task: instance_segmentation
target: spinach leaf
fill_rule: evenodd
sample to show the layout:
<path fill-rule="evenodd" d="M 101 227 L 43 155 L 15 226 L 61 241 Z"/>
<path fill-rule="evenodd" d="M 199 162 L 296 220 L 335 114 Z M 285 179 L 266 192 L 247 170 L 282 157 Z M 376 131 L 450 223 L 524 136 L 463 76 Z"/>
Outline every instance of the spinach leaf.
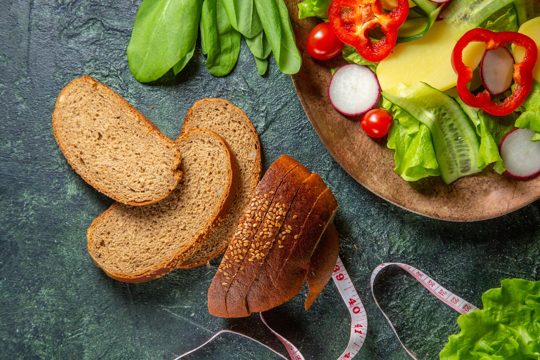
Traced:
<path fill-rule="evenodd" d="M 139 81 L 144 83 L 154 81 L 160 78 L 178 63 L 184 60 L 193 49 L 196 41 L 201 10 L 202 0 L 143 0 L 137 13 L 130 41 L 127 50 L 128 63 L 133 76 Z"/>
<path fill-rule="evenodd" d="M 195 45 L 194 45 L 190 52 L 183 57 L 173 68 L 173 71 L 174 75 L 178 75 L 184 68 L 186 66 L 193 56 L 195 51 Z"/>
<path fill-rule="evenodd" d="M 300 70 L 302 59 L 299 51 L 296 45 L 295 38 L 287 7 L 283 0 L 254 0 L 256 8 L 260 18 L 266 37 L 267 37 L 278 66 L 283 73 L 288 74 L 295 74 Z"/>
<path fill-rule="evenodd" d="M 222 0 L 222 3 L 232 27 L 248 39 L 256 36 L 262 32 L 262 26 L 254 4 L 254 0 Z"/>
<path fill-rule="evenodd" d="M 246 42 L 252 54 L 256 57 L 261 59 L 265 59 L 269 56 L 271 52 L 271 48 L 265 35 L 263 31 L 260 34 L 252 38 L 246 38 Z"/>
<path fill-rule="evenodd" d="M 217 17 L 217 0 L 204 0 L 202 8 L 201 20 L 200 24 L 201 42 L 201 46 L 203 54 L 209 56 L 215 56 L 220 51 L 219 46 L 219 37 L 218 32 L 214 24 L 215 24 Z"/>
<path fill-rule="evenodd" d="M 246 38 L 246 42 L 250 51 L 253 55 L 255 59 L 256 65 L 258 72 L 261 76 L 265 74 L 267 70 L 268 66 L 268 61 L 267 59 L 271 52 L 271 48 L 266 37 L 262 31 L 260 34 L 252 38 Z"/>
<path fill-rule="evenodd" d="M 237 62 L 239 56 L 240 50 L 241 35 L 231 25 L 227 16 L 221 0 L 204 0 L 201 19 L 201 37 L 203 44 L 203 48 L 207 55 L 206 65 L 208 70 L 212 75 L 220 77 L 228 75 L 234 68 Z"/>
<path fill-rule="evenodd" d="M 256 67 L 259 74 L 260 75 L 262 76 L 266 74 L 268 67 L 268 63 L 269 63 L 268 59 L 262 59 L 255 57 L 254 58 L 256 63 Z"/>

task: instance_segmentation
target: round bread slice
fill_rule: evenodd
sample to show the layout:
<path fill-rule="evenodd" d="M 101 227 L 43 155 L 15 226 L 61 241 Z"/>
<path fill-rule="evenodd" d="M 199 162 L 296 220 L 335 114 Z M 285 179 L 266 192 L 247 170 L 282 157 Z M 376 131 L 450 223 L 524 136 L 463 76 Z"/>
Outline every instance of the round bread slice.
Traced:
<path fill-rule="evenodd" d="M 87 233 L 89 254 L 95 263 L 110 277 L 123 282 L 145 282 L 161 276 L 175 269 L 178 262 L 191 255 L 205 242 L 212 230 L 228 207 L 234 183 L 234 177 L 231 154 L 223 140 L 216 134 L 207 130 L 194 129 L 182 135 L 178 140 L 178 146 L 183 155 L 182 168 L 184 176 L 178 187 L 170 196 L 158 203 L 143 207 L 132 207 L 119 204 L 114 204 L 94 220 Z"/>
<path fill-rule="evenodd" d="M 157 202 L 168 196 L 177 186 L 181 176 L 180 165 L 180 152 L 175 143 L 164 135 L 147 119 L 123 98 L 111 89 L 88 76 L 84 76 L 70 82 L 61 92 L 58 97 L 52 119 L 53 132 L 60 149 L 71 167 L 89 184 L 102 193 L 119 202 L 133 206 L 146 205 Z"/>
<path fill-rule="evenodd" d="M 238 180 L 235 187 L 231 206 L 227 214 L 213 230 L 207 240 L 199 250 L 190 257 L 179 263 L 180 268 L 190 268 L 203 265 L 224 252 L 237 227 L 241 215 L 252 196 L 260 179 L 261 169 L 261 148 L 258 135 L 251 121 L 243 111 L 224 99 L 204 99 L 197 102 L 191 107 L 186 116 L 181 131 L 181 135 L 195 128 L 204 128 L 215 132 L 224 138 L 232 153 L 238 173 Z"/>

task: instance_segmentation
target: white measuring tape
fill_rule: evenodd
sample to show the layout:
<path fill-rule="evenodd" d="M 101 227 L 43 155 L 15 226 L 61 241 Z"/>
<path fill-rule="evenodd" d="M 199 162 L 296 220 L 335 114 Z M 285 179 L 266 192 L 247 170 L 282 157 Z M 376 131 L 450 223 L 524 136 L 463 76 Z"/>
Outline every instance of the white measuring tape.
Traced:
<path fill-rule="evenodd" d="M 464 314 L 479 309 L 467 301 L 447 290 L 426 274 L 412 266 L 401 263 L 383 263 L 376 267 L 371 276 L 370 283 L 371 292 L 376 305 L 382 313 L 403 348 L 412 359 L 417 359 L 413 352 L 407 348 L 400 338 L 393 324 L 379 304 L 375 296 L 374 289 L 374 284 L 378 276 L 383 269 L 390 267 L 398 267 L 405 271 L 417 280 L 424 287 L 434 295 L 438 299 L 459 313 Z"/>
<path fill-rule="evenodd" d="M 345 350 L 337 360 L 348 360 L 355 357 L 363 346 L 367 335 L 368 323 L 366 311 L 353 283 L 340 258 L 338 257 L 332 276 L 334 282 L 340 294 L 343 301 L 347 307 L 351 318 L 350 335 L 348 344 Z M 423 286 L 441 301 L 462 315 L 478 309 L 475 306 L 441 286 L 437 282 L 421 271 L 409 265 L 401 263 L 383 263 L 376 267 L 371 276 L 370 283 L 371 292 L 375 303 L 384 316 L 401 345 L 410 357 L 416 360 L 415 356 L 402 342 L 394 326 L 379 304 L 374 293 L 374 283 L 383 269 L 394 266 L 402 269 L 412 276 Z M 181 359 L 199 350 L 222 334 L 227 333 L 238 335 L 253 341 L 263 346 L 283 359 L 288 360 L 287 357 L 261 342 L 244 334 L 229 330 L 221 330 L 215 334 L 202 345 L 179 356 L 175 360 Z M 284 346 L 291 360 L 306 360 L 296 346 L 269 326 L 260 312 L 260 318 L 262 322 Z"/>
<path fill-rule="evenodd" d="M 346 349 L 338 359 L 343 360 L 352 359 L 360 350 L 366 338 L 368 324 L 365 309 L 353 284 L 340 258 L 338 257 L 332 276 L 333 281 L 348 309 L 351 317 L 351 328 L 349 341 Z M 284 346 L 291 360 L 306 360 L 296 346 L 269 326 L 260 312 L 260 318 L 263 323 Z M 254 341 L 268 349 L 283 359 L 288 360 L 285 356 L 259 341 L 244 334 L 229 330 L 221 330 L 215 334 L 203 344 L 198 347 L 178 356 L 175 360 L 181 359 L 199 350 L 222 334 L 226 333 L 235 334 Z"/>

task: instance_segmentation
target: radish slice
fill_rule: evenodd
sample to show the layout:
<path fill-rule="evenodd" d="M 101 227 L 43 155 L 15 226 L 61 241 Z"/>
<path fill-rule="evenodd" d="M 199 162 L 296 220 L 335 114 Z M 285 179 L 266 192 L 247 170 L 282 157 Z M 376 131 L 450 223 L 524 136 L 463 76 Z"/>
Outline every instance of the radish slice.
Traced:
<path fill-rule="evenodd" d="M 480 73 L 484 87 L 493 95 L 498 95 L 509 89 L 512 83 L 514 70 L 514 59 L 509 50 L 503 47 L 499 47 L 491 50 L 486 51 L 482 59 Z"/>
<path fill-rule="evenodd" d="M 334 74 L 331 81 L 329 89 L 329 97 L 332 104 L 337 111 L 347 116 L 360 116 L 374 107 L 377 103 L 381 94 L 381 90 L 376 75 L 368 67 L 354 64 L 348 64 L 338 69 Z"/>
<path fill-rule="evenodd" d="M 432 2 L 441 4 L 442 3 L 446 3 L 452 1 L 450 0 L 431 0 Z"/>
<path fill-rule="evenodd" d="M 511 131 L 501 140 L 500 149 L 501 156 L 507 170 L 506 175 L 518 179 L 524 180 L 534 178 L 540 174 L 540 141 L 534 142 L 530 140 L 534 134 L 533 130 L 523 129 L 515 129 Z"/>

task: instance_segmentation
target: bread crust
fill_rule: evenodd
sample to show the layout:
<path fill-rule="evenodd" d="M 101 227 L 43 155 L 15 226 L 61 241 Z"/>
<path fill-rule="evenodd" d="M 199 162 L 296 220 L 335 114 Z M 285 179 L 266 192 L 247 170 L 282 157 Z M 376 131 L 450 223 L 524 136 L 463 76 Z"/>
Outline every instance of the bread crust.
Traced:
<path fill-rule="evenodd" d="M 256 155 L 255 164 L 249 185 L 252 194 L 253 194 L 259 182 L 262 170 L 261 151 L 261 147 L 258 134 L 253 124 L 245 112 L 227 100 L 220 98 L 206 98 L 195 102 L 186 114 L 179 136 L 180 136 L 190 129 L 195 128 L 191 124 L 192 119 L 194 118 L 193 114 L 201 107 L 205 107 L 209 105 L 226 106 L 233 112 L 237 113 L 241 119 L 243 119 L 246 126 L 251 135 L 251 139 L 257 150 Z M 214 250 L 201 259 L 193 258 L 182 261 L 177 264 L 177 268 L 193 268 L 204 265 L 221 254 L 225 251 L 231 239 L 224 239 L 216 246 Z M 220 231 L 218 224 L 213 230 L 209 237 L 217 236 Z M 238 159 L 234 159 L 233 164 L 238 168 Z M 239 218 L 234 225 L 235 227 L 239 222 Z M 239 194 L 233 194 L 234 198 Z"/>
<path fill-rule="evenodd" d="M 250 312 L 257 312 L 266 311 L 282 304 L 288 301 L 298 294 L 301 289 L 306 278 L 312 256 L 320 240 L 326 229 L 332 222 L 337 210 L 337 204 L 330 190 L 326 189 L 319 197 L 307 217 L 298 240 L 294 245 L 292 251 L 287 259 L 283 259 L 277 264 L 279 267 L 266 272 L 270 277 L 270 285 L 266 281 L 258 284 L 260 287 L 253 287 L 247 297 Z M 272 286 L 272 291 L 261 291 L 261 288 L 266 282 L 268 286 Z"/>
<path fill-rule="evenodd" d="M 283 155 L 272 164 L 257 187 L 254 195 L 241 216 L 239 222 L 236 232 L 231 240 L 219 267 L 210 286 L 208 293 L 208 305 L 211 314 L 227 314 L 226 303 L 227 290 L 231 280 L 235 277 L 237 272 L 240 270 L 242 261 L 247 254 L 249 245 L 252 237 L 256 234 L 260 224 L 265 217 L 276 190 L 279 186 L 286 175 L 299 165 L 296 161 L 287 155 Z"/>
<path fill-rule="evenodd" d="M 310 177 L 311 173 L 303 166 L 299 166 L 288 174 L 276 191 L 276 195 L 266 216 L 262 224 L 250 245 L 248 253 L 253 255 L 242 262 L 244 269 L 239 272 L 230 285 L 226 297 L 226 305 L 229 317 L 235 317 L 250 316 L 249 305 L 246 301 L 247 295 L 253 283 L 265 261 L 269 252 L 275 244 L 275 240 L 279 233 L 286 218 L 286 215 L 305 181 Z"/>
<path fill-rule="evenodd" d="M 252 226 L 264 229 L 256 232 L 258 234 L 268 234 L 273 238 L 264 240 L 271 245 L 257 252 L 260 256 L 251 262 L 245 260 L 234 266 L 237 255 L 246 253 L 258 239 L 254 232 L 243 236 L 235 236 L 230 244 L 208 291 L 208 306 L 210 314 L 220 317 L 243 317 L 255 312 L 268 310 L 287 301 L 298 293 L 306 279 L 314 251 L 322 235 L 332 221 L 337 209 L 337 202 L 320 177 L 306 170 L 308 176 L 290 178 L 291 183 L 296 183 L 296 194 L 292 197 L 288 197 L 289 204 L 286 216 L 278 222 L 279 231 L 268 232 L 265 225 L 254 224 L 250 217 L 243 215 L 237 233 L 242 233 L 242 229 Z M 265 175 L 257 188 L 257 194 L 270 188 L 276 188 L 277 181 L 275 176 Z M 276 223 L 274 219 L 265 215 L 263 222 L 267 224 Z M 273 169 L 273 163 L 269 170 Z"/>
<path fill-rule="evenodd" d="M 88 252 L 91 258 L 97 267 L 101 268 L 109 277 L 119 281 L 131 283 L 143 283 L 160 277 L 176 269 L 177 263 L 182 256 L 189 256 L 196 250 L 197 246 L 207 238 L 211 230 L 216 224 L 222 215 L 227 211 L 227 207 L 230 203 L 231 191 L 236 180 L 233 167 L 230 165 L 228 172 L 228 183 L 226 187 L 226 195 L 221 201 L 216 216 L 214 216 L 203 226 L 195 239 L 187 246 L 181 247 L 174 256 L 167 260 L 141 272 L 136 274 L 123 274 L 112 271 L 108 269 L 96 259 L 93 253 L 94 246 L 93 239 L 94 232 L 98 225 L 102 221 L 116 208 L 123 205 L 116 203 L 112 205 L 92 222 L 87 232 L 87 240 Z M 223 139 L 218 135 L 211 131 L 203 129 L 194 129 L 180 136 L 179 142 L 186 141 L 192 136 L 203 134 L 211 137 L 219 141 L 227 156 L 231 165 L 232 163 L 232 155 Z"/>
<path fill-rule="evenodd" d="M 321 199 L 322 195 L 327 189 L 326 185 L 318 174 L 311 175 L 311 181 L 304 186 L 303 194 L 297 198 L 290 211 L 287 217 L 286 224 L 291 228 L 291 234 L 286 233 L 280 234 L 281 246 L 274 246 L 266 258 L 264 264 L 261 268 L 246 297 L 247 304 L 268 304 L 270 300 L 268 295 L 265 290 L 270 286 L 272 290 L 272 296 L 278 299 L 288 299 L 294 297 L 300 290 L 302 285 L 298 286 L 292 286 L 285 290 L 285 286 L 277 281 L 277 274 L 288 259 L 290 259 L 294 250 L 298 243 L 305 237 L 306 227 L 313 226 L 313 213 L 319 214 L 324 209 L 323 206 L 328 206 L 327 202 Z M 288 280 L 296 284 L 305 277 L 305 269 L 299 269 L 295 267 L 294 270 L 287 273 Z"/>
<path fill-rule="evenodd" d="M 158 202 L 165 198 L 172 193 L 181 179 L 182 173 L 180 170 L 181 160 L 181 154 L 174 142 L 163 134 L 155 125 L 136 109 L 125 99 L 109 87 L 95 80 L 86 74 L 81 77 L 73 80 L 63 88 L 57 98 L 55 105 L 55 109 L 52 115 L 52 126 L 53 134 L 60 149 L 68 163 L 79 176 L 95 189 L 105 195 L 121 203 L 132 206 L 144 206 Z M 110 192 L 93 179 L 87 176 L 83 177 L 79 164 L 70 157 L 59 133 L 58 124 L 59 120 L 60 103 L 63 97 L 72 87 L 76 87 L 83 82 L 88 83 L 94 87 L 105 89 L 119 106 L 125 111 L 130 113 L 143 125 L 152 133 L 156 135 L 171 146 L 175 151 L 175 160 L 171 165 L 171 169 L 176 186 L 172 187 L 158 197 L 144 201 L 132 201 L 121 194 L 117 194 Z"/>
<path fill-rule="evenodd" d="M 339 253 L 339 235 L 333 223 L 328 226 L 312 256 L 310 263 L 306 281 L 309 289 L 304 305 L 305 310 L 309 310 L 331 278 Z"/>

